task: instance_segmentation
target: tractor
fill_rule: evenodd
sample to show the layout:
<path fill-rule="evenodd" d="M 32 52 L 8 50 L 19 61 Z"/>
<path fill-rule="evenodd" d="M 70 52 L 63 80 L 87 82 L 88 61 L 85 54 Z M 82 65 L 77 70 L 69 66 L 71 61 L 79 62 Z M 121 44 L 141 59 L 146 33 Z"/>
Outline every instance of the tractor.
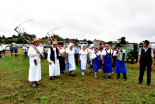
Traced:
<path fill-rule="evenodd" d="M 129 43 L 127 44 L 126 45 L 126 51 L 125 51 L 127 54 L 127 61 L 128 63 L 130 59 L 131 60 L 131 64 L 134 64 L 135 62 L 135 58 L 137 63 L 138 59 L 139 45 L 136 43 Z"/>

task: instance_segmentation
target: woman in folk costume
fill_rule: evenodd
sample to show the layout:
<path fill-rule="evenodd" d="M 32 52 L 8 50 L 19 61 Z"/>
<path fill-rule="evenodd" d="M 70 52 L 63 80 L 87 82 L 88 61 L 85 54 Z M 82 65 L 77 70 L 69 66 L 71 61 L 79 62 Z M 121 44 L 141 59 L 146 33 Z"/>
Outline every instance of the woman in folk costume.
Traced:
<path fill-rule="evenodd" d="M 31 83 L 32 81 L 32 87 L 37 87 L 37 85 L 39 85 L 38 81 L 41 80 L 41 66 L 40 62 L 41 64 L 41 59 L 40 55 L 42 54 L 40 48 L 39 49 L 40 41 L 37 37 L 36 39 L 34 39 L 33 43 L 34 47 L 38 48 L 37 49 L 36 51 L 31 45 L 28 52 L 29 60 L 30 67 L 29 68 L 29 75 L 28 79 Z"/>
<path fill-rule="evenodd" d="M 63 46 L 63 43 L 59 43 L 59 48 L 58 46 L 59 52 L 59 57 L 60 69 L 60 73 L 63 74 L 65 69 L 65 58 L 64 60 L 65 53 L 65 49 L 61 46 Z"/>
<path fill-rule="evenodd" d="M 83 73 L 86 71 L 87 59 L 88 53 L 85 45 L 82 45 L 81 50 L 80 50 L 78 59 L 79 61 L 79 67 L 82 74 L 82 75 L 86 75 Z"/>
<path fill-rule="evenodd" d="M 113 73 L 112 68 L 112 58 L 111 49 L 109 48 L 109 44 L 106 44 L 105 46 L 105 50 L 103 50 L 102 57 L 103 71 L 103 77 L 105 77 L 105 73 L 108 73 L 108 78 L 111 79 L 112 78 L 111 75 L 112 71 Z"/>
<path fill-rule="evenodd" d="M 91 65 L 91 56 L 94 52 L 94 44 L 91 44 L 88 50 L 88 62 L 89 66 L 88 69 L 89 67 L 89 72 L 92 73 L 94 72 L 90 71 L 93 69 L 93 65 Z"/>
<path fill-rule="evenodd" d="M 69 76 L 76 76 L 74 72 L 76 70 L 75 63 L 75 50 L 74 52 L 73 44 L 71 43 L 69 43 L 69 45 L 67 49 L 66 50 L 66 72 L 69 72 Z"/>
<path fill-rule="evenodd" d="M 100 63 L 101 57 L 98 52 L 98 51 L 99 50 L 97 46 L 95 49 L 95 51 L 91 56 L 91 65 L 94 65 L 94 71 L 95 79 L 98 79 L 97 74 L 98 71 L 100 67 Z"/>
<path fill-rule="evenodd" d="M 127 79 L 126 75 L 127 71 L 125 63 L 125 61 L 121 61 L 117 59 L 116 60 L 116 68 L 115 73 L 117 73 L 117 79 L 120 79 L 120 73 L 123 73 L 123 78 L 126 79 Z M 124 51 L 121 49 L 121 45 L 119 44 L 117 44 L 117 50 L 115 52 L 113 56 L 119 57 L 118 56 L 120 55 L 117 53 L 122 52 Z"/>
<path fill-rule="evenodd" d="M 58 56 L 59 55 L 59 51 L 57 47 L 57 41 L 55 41 L 57 40 L 53 41 L 52 46 L 49 48 L 48 53 L 48 58 L 47 59 L 49 63 L 49 72 L 50 80 L 53 80 L 53 78 L 59 78 L 56 76 L 60 75 L 60 68 Z"/>

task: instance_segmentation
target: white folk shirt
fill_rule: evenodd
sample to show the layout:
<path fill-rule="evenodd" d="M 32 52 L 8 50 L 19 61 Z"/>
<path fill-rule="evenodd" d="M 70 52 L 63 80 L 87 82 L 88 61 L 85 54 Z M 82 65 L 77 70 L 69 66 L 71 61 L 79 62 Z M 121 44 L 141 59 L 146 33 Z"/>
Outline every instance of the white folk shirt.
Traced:
<path fill-rule="evenodd" d="M 63 54 L 65 51 L 65 50 L 62 46 L 61 49 L 59 47 L 59 53 L 60 51 L 59 55 L 60 57 L 62 53 Z M 61 54 L 60 55 L 60 53 L 61 53 Z"/>
<path fill-rule="evenodd" d="M 121 52 L 121 50 L 124 51 L 123 52 L 125 51 L 123 50 L 122 49 L 120 50 L 116 49 L 118 50 L 115 51 L 114 52 L 113 56 L 115 56 L 117 53 L 117 51 L 120 52 Z"/>
<path fill-rule="evenodd" d="M 75 60 L 74 53 L 75 55 L 74 47 L 72 51 L 68 48 L 67 47 L 66 52 L 68 55 L 68 62 L 71 66 L 69 69 L 69 71 L 75 71 L 76 70 L 75 65 Z"/>
<path fill-rule="evenodd" d="M 102 51 L 102 55 L 104 56 L 108 53 L 106 52 L 111 53 L 112 52 L 111 49 L 107 49 L 109 50 L 105 49 Z"/>
<path fill-rule="evenodd" d="M 40 62 L 41 64 L 40 54 L 36 52 L 36 50 L 31 46 L 30 46 L 28 54 L 29 58 L 29 65 L 30 63 L 29 71 L 29 75 L 28 79 L 30 82 L 37 81 L 41 80 L 41 66 Z M 35 65 L 34 60 L 36 60 L 37 64 L 38 65 Z M 37 48 L 40 52 L 40 48 L 38 47 Z"/>
<path fill-rule="evenodd" d="M 94 52 L 94 48 L 93 50 L 89 49 L 88 48 L 89 58 L 91 58 L 91 56 Z"/>
<path fill-rule="evenodd" d="M 102 52 L 104 51 L 98 51 L 99 54 L 102 58 Z"/>
<path fill-rule="evenodd" d="M 97 56 L 98 55 L 100 54 L 98 53 L 94 53 L 96 52 L 92 53 L 91 58 L 91 59 L 95 59 Z"/>
<path fill-rule="evenodd" d="M 23 47 L 24 52 L 27 52 L 27 48 L 28 47 L 24 46 Z"/>
<path fill-rule="evenodd" d="M 151 57 L 154 57 L 154 54 L 152 48 L 151 51 Z M 148 48 L 144 48 L 144 47 L 142 48 L 146 51 L 145 52 L 149 49 Z M 141 48 L 138 54 L 140 57 L 141 53 Z"/>
<path fill-rule="evenodd" d="M 49 76 L 55 76 L 60 75 L 60 68 L 59 61 L 57 57 L 56 50 L 56 48 L 53 48 L 54 52 L 55 59 L 55 63 L 52 61 L 50 57 L 51 57 L 51 50 L 49 47 L 48 54 L 48 59 L 47 57 L 48 62 L 49 62 L 53 63 L 50 65 L 49 63 Z"/>
<path fill-rule="evenodd" d="M 2 43 L 2 50 L 5 50 L 6 49 L 6 45 L 3 45 Z"/>

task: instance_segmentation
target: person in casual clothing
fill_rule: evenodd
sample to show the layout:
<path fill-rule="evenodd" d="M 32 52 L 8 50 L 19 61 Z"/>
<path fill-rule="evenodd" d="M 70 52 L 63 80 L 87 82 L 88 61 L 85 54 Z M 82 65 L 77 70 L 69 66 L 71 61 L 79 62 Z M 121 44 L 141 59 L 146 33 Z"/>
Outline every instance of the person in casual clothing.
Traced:
<path fill-rule="evenodd" d="M 73 44 L 71 43 L 69 43 L 69 45 L 67 49 L 66 50 L 66 72 L 69 72 L 69 76 L 76 76 L 74 72 L 76 70 L 75 63 L 75 56 L 74 58 L 75 51 L 73 47 Z"/>
<path fill-rule="evenodd" d="M 65 70 L 65 57 L 64 59 L 65 53 L 65 49 L 63 48 L 63 44 L 61 43 L 59 43 L 59 48 L 58 46 L 59 53 L 59 57 L 60 69 L 60 73 L 63 74 Z"/>
<path fill-rule="evenodd" d="M 0 43 L 0 58 L 2 58 L 2 45 Z"/>
<path fill-rule="evenodd" d="M 49 49 L 47 45 L 44 49 L 44 52 L 45 60 L 47 60 L 48 53 L 48 49 Z"/>
<path fill-rule="evenodd" d="M 147 40 L 145 40 L 143 44 L 143 48 L 139 51 L 138 61 L 137 65 L 140 66 L 139 82 L 139 84 L 142 84 L 144 73 L 147 66 L 147 85 L 149 86 L 151 82 L 151 70 L 154 66 L 154 57 L 153 50 L 149 47 L 149 43 L 151 43 Z"/>
<path fill-rule="evenodd" d="M 50 80 L 53 80 L 53 78 L 60 78 L 56 76 L 60 75 L 60 70 L 59 59 L 58 55 L 59 57 L 59 51 L 57 47 L 57 41 L 53 41 L 52 45 L 49 50 L 48 52 L 48 56 L 49 68 L 49 72 Z"/>
<path fill-rule="evenodd" d="M 116 60 L 116 69 L 115 73 L 117 73 L 117 79 L 120 79 L 120 73 L 123 73 L 123 78 L 126 79 L 127 79 L 126 75 L 127 71 L 125 63 L 125 61 L 121 61 L 117 59 Z M 124 51 L 121 49 L 121 45 L 120 44 L 116 44 L 118 45 L 115 47 L 117 47 L 117 51 L 115 52 L 113 56 L 119 57 L 118 56 L 119 54 L 117 53 L 122 52 Z"/>
<path fill-rule="evenodd" d="M 88 63 L 89 67 L 88 65 L 89 71 L 91 73 L 93 73 L 93 69 L 92 71 L 93 68 L 93 65 L 91 65 L 91 57 L 94 52 L 94 44 L 91 44 L 88 50 Z"/>
<path fill-rule="evenodd" d="M 88 53 L 86 49 L 86 46 L 84 45 L 83 44 L 79 53 L 79 58 L 78 56 L 79 64 L 80 64 L 79 67 L 82 74 L 83 75 L 85 75 L 84 71 L 85 72 L 86 71 L 87 59 Z"/>
<path fill-rule="evenodd" d="M 37 38 L 33 40 L 33 44 L 35 48 L 36 46 L 37 50 L 35 49 L 31 46 L 30 47 L 28 52 L 29 60 L 30 67 L 29 68 L 29 75 L 28 79 L 31 83 L 32 81 L 32 87 L 38 87 L 36 86 L 40 84 L 37 82 L 41 80 L 41 61 L 40 57 L 41 59 L 40 55 L 42 54 L 40 50 L 39 43 L 40 45 L 40 39 Z"/>
<path fill-rule="evenodd" d="M 75 59 L 76 65 L 80 64 L 78 62 L 78 57 L 80 49 L 78 45 L 76 45 L 75 50 Z"/>
<path fill-rule="evenodd" d="M 4 56 L 5 54 L 6 46 L 4 42 L 2 45 L 2 52 Z"/>
<path fill-rule="evenodd" d="M 109 48 L 109 44 L 106 44 L 105 46 L 105 50 L 103 50 L 102 57 L 103 71 L 103 77 L 105 77 L 105 73 L 108 73 L 108 78 L 111 79 L 112 78 L 111 75 L 112 71 L 113 73 L 112 68 L 112 58 L 111 49 Z"/>
<path fill-rule="evenodd" d="M 16 58 L 18 55 L 18 46 L 16 44 L 14 48 L 15 56 Z"/>
<path fill-rule="evenodd" d="M 98 52 L 98 51 L 99 50 L 97 46 L 95 49 L 95 51 L 96 52 L 92 53 L 91 58 L 91 65 L 94 65 L 94 71 L 95 79 L 98 79 L 97 74 L 98 71 L 100 67 L 100 63 L 101 57 Z"/>
<path fill-rule="evenodd" d="M 27 46 L 25 44 L 23 47 L 24 54 L 24 58 L 28 57 L 27 56 Z"/>
<path fill-rule="evenodd" d="M 11 56 L 13 56 L 13 51 L 14 47 L 12 43 L 10 48 Z"/>

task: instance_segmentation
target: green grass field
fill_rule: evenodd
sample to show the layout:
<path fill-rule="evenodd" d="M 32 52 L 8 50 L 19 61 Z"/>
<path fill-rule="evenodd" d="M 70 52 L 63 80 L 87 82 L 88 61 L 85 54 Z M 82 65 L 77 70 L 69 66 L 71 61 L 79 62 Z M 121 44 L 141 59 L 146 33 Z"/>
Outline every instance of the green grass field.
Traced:
<path fill-rule="evenodd" d="M 131 64 L 127 63 L 126 65 L 128 70 L 128 75 L 127 73 L 128 80 L 123 80 L 121 74 L 121 79 L 116 79 L 116 74 L 112 75 L 113 79 L 103 78 L 102 77 L 102 71 L 100 71 L 98 75 L 99 79 L 94 79 L 94 76 L 87 71 L 85 76 L 82 76 L 78 68 L 77 69 L 76 71 L 77 77 L 74 77 L 68 76 L 68 73 L 64 73 L 66 74 L 60 76 L 60 79 L 56 79 L 52 81 L 49 80 L 48 65 L 47 61 L 42 61 L 41 66 L 42 64 L 42 79 L 40 82 L 41 85 L 37 88 L 32 88 L 30 82 L 28 82 L 28 78 L 29 62 L 28 58 L 26 59 L 23 58 L 23 64 L 21 67 L 20 62 L 20 57 L 17 58 L 9 56 L 4 56 L 0 61 L 0 103 L 3 104 L 17 103 L 30 104 L 38 103 L 49 104 L 47 103 L 58 104 L 64 103 L 73 104 L 91 104 L 89 103 L 98 104 L 133 104 L 155 104 L 155 70 L 152 71 L 152 81 L 151 86 L 147 86 L 146 83 L 146 72 L 145 75 L 144 80 L 142 85 L 138 85 L 139 68 L 137 68 L 136 64 Z"/>

